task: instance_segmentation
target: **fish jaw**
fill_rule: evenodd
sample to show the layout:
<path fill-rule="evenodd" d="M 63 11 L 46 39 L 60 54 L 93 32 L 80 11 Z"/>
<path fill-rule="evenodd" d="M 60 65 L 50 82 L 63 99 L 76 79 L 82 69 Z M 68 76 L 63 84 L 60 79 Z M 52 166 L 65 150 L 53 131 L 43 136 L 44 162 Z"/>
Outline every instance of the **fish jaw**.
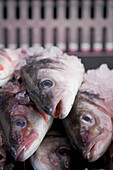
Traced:
<path fill-rule="evenodd" d="M 103 131 L 101 135 L 98 136 L 85 148 L 83 152 L 83 156 L 86 160 L 87 158 L 89 162 L 91 162 L 95 161 L 99 158 L 105 153 L 109 146 L 112 140 L 112 131 L 111 133 L 107 131 Z"/>
<path fill-rule="evenodd" d="M 71 94 L 73 93 L 69 91 L 68 94 L 65 94 L 62 99 L 61 112 L 59 116 L 60 119 L 63 119 L 67 117 L 73 105 L 75 97 L 75 95 Z"/>
<path fill-rule="evenodd" d="M 36 131 L 32 130 L 30 134 L 29 135 L 29 136 L 17 150 L 15 148 L 11 148 L 12 150 L 11 151 L 14 156 L 15 160 L 20 161 L 25 161 L 29 156 L 33 154 L 33 153 L 36 149 L 37 145 L 35 144 L 37 143 L 39 139 L 39 135 Z"/>
<path fill-rule="evenodd" d="M 41 108 L 41 111 L 44 112 L 44 113 L 49 115 L 53 117 L 51 118 L 57 118 L 64 119 L 69 113 L 71 109 L 74 102 L 75 96 L 72 91 L 68 91 L 68 89 L 65 93 L 65 90 L 60 90 L 62 91 L 59 91 L 55 97 L 51 99 L 50 97 L 46 98 L 46 101 L 44 96 L 44 98 L 42 98 L 42 102 L 39 107 L 38 99 L 36 103 L 37 107 L 37 108 Z"/>
<path fill-rule="evenodd" d="M 53 117 L 51 118 L 57 118 L 64 119 L 69 113 L 72 107 L 74 100 L 73 96 L 72 96 L 69 98 L 66 97 L 68 96 L 62 96 L 62 98 L 59 96 L 61 95 L 59 95 L 56 100 L 53 101 L 58 101 L 53 103 L 52 102 L 51 100 L 51 105 L 43 105 L 42 103 L 42 108 L 41 108 L 44 113 L 45 111 L 45 114 L 47 114 L 51 116 Z"/>

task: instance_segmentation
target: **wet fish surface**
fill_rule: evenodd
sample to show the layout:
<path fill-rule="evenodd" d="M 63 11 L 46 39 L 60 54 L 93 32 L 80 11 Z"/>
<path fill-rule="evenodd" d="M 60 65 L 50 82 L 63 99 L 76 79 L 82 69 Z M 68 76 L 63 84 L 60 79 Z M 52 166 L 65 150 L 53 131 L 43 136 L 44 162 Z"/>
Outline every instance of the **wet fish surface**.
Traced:
<path fill-rule="evenodd" d="M 30 99 L 24 88 L 23 89 L 21 84 L 19 87 L 18 83 L 9 82 L 1 89 L 0 96 L 0 117 L 1 115 L 0 122 L 3 130 L 4 136 L 5 145 L 14 158 L 18 161 L 24 161 L 32 155 L 39 146 L 41 142 L 51 125 L 53 120 L 51 116 L 45 114 L 38 111 L 38 110 L 30 100 Z"/>
<path fill-rule="evenodd" d="M 59 132 L 60 131 L 50 130 L 47 134 L 43 141 L 38 149 L 30 158 L 31 163 L 34 169 L 35 170 L 69 170 L 71 167 L 71 154 L 72 148 L 66 136 Z"/>
<path fill-rule="evenodd" d="M 30 97 L 40 111 L 50 115 L 54 118 L 60 118 L 62 119 L 66 117 L 71 109 L 72 106 L 77 92 L 80 86 L 83 79 L 84 70 L 84 66 L 81 62 L 81 60 L 74 56 L 68 56 L 67 54 L 63 54 L 63 53 L 60 49 L 56 47 L 52 47 L 47 49 L 44 49 L 40 47 L 41 48 L 35 48 L 27 49 L 29 50 L 25 53 L 31 57 L 26 61 L 27 63 L 22 69 L 22 76 L 26 87 Z"/>
<path fill-rule="evenodd" d="M 88 71 L 84 76 L 83 84 L 81 86 L 78 93 L 72 109 L 68 117 L 67 118 L 63 120 L 64 125 L 73 147 L 77 148 L 82 154 L 84 158 L 91 162 L 95 161 L 103 155 L 108 148 L 112 140 L 113 128 L 112 128 L 113 106 L 113 71 L 108 68 L 106 64 L 102 64 L 98 69 L 92 70 L 88 70 Z"/>

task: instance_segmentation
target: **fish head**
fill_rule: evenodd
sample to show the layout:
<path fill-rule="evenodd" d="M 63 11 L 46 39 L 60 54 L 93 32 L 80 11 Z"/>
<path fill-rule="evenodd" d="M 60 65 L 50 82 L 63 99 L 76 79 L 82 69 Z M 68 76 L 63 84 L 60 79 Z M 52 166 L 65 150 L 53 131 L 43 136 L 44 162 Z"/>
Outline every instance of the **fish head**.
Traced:
<path fill-rule="evenodd" d="M 8 130 L 9 128 L 7 136 L 8 142 L 8 146 L 10 150 L 11 153 L 15 159 L 19 161 L 23 161 L 29 157 L 35 149 L 36 145 L 35 144 L 38 139 L 39 136 L 38 131 L 35 126 L 36 124 L 35 120 L 35 116 L 36 116 L 34 111 L 31 107 L 23 105 L 17 103 L 11 108 L 10 113 L 7 118 L 8 121 L 9 119 Z"/>
<path fill-rule="evenodd" d="M 48 129 L 49 123 L 49 118 L 46 116 L 39 114 L 39 112 L 31 105 L 24 105 L 20 104 L 18 99 L 14 97 L 9 97 L 9 100 L 7 99 L 3 106 L 2 109 L 6 108 L 5 111 L 1 110 L 2 116 L 2 121 L 1 122 L 5 136 L 6 137 L 5 142 L 8 147 L 8 149 L 11 153 L 15 160 L 22 161 L 26 160 L 29 157 L 33 154 L 38 147 L 41 141 L 46 133 Z M 41 128 L 41 132 L 40 130 Z"/>
<path fill-rule="evenodd" d="M 50 170 L 54 169 L 55 170 L 60 169 L 58 170 L 63 170 L 70 169 L 71 155 L 71 149 L 72 149 L 69 143 L 69 142 L 66 137 L 60 135 L 54 131 L 54 135 L 51 136 L 50 133 L 51 133 L 50 131 L 49 136 L 47 135 L 36 152 L 31 156 L 30 161 L 31 159 L 31 164 L 33 165 L 34 169 L 41 169 L 46 170 L 46 169 Z"/>
<path fill-rule="evenodd" d="M 71 109 L 72 106 L 75 98 L 75 96 L 82 81 L 82 77 L 84 70 L 82 65 L 78 62 L 77 61 L 76 57 L 66 56 L 61 55 L 61 56 L 54 57 L 54 53 L 52 57 L 48 56 L 44 56 L 30 57 L 28 61 L 27 60 L 27 64 L 22 70 L 22 76 L 26 87 L 32 100 L 33 100 L 37 107 L 41 111 L 52 116 L 54 118 L 60 118 L 62 119 L 66 117 Z M 77 64 L 79 65 L 77 68 Z"/>
<path fill-rule="evenodd" d="M 68 76 L 59 70 L 49 69 L 42 69 L 38 71 L 37 78 L 38 86 L 38 90 L 40 94 L 38 97 L 41 104 L 41 109 L 46 113 L 50 115 L 54 118 L 63 118 L 69 113 L 70 109 L 72 106 L 74 99 L 73 91 L 71 83 Z M 38 101 L 37 103 L 39 103 Z"/>
<path fill-rule="evenodd" d="M 97 107 L 98 106 L 92 105 L 92 104 L 85 101 L 78 101 L 75 107 L 76 116 L 74 121 L 76 122 L 74 126 L 74 131 L 75 131 L 74 135 L 75 139 L 75 142 L 78 148 L 81 152 L 84 158 L 91 162 L 95 161 L 103 155 L 109 146 L 111 142 L 112 138 L 112 125 L 111 118 L 102 110 Z"/>

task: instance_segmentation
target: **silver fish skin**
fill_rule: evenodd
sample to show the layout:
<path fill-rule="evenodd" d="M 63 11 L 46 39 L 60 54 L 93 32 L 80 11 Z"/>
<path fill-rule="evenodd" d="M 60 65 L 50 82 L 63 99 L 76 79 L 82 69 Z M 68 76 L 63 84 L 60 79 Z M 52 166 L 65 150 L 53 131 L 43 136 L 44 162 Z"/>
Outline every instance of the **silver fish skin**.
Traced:
<path fill-rule="evenodd" d="M 20 161 L 24 161 L 28 158 L 36 151 L 40 144 L 50 127 L 53 121 L 53 120 L 50 115 L 46 115 L 38 111 L 36 107 L 30 101 L 28 96 L 25 91 L 23 91 L 16 94 L 6 93 L 7 94 L 3 94 L 1 91 L 0 104 L 0 113 L 1 117 L 0 122 L 3 130 L 4 136 L 5 145 L 15 159 L 15 160 Z"/>
<path fill-rule="evenodd" d="M 26 64 L 26 62 L 25 58 L 29 57 L 28 56 L 27 54 L 26 56 L 26 52 L 25 50 L 21 48 L 17 49 L 12 49 L 6 48 L 1 50 L 0 51 L 0 87 L 1 87 L 12 78 L 13 74 L 15 70 L 20 70 L 20 68 Z"/>
<path fill-rule="evenodd" d="M 32 48 L 28 50 L 28 55 L 32 54 L 26 62 L 28 63 L 22 68 L 22 77 L 30 97 L 40 111 L 50 115 L 54 118 L 60 118 L 62 119 L 66 117 L 71 109 L 72 106 L 77 92 L 82 82 L 83 78 L 84 71 L 84 67 L 80 59 L 79 59 L 75 56 L 70 56 L 62 52 L 59 48 L 55 47 L 45 49 L 41 48 Z"/>
<path fill-rule="evenodd" d="M 69 115 L 66 119 L 63 120 L 64 125 L 73 147 L 78 148 L 78 149 L 82 154 L 84 158 L 91 162 L 95 161 L 103 155 L 108 148 L 112 140 L 113 130 L 112 122 L 113 112 L 113 88 L 112 84 L 113 80 L 113 71 L 108 68 L 106 64 L 102 64 L 98 69 L 93 70 L 89 70 L 84 76 L 83 84 L 81 86 L 78 93 L 72 109 Z"/>
<path fill-rule="evenodd" d="M 69 143 L 68 139 L 64 135 L 57 131 L 51 130 L 46 136 L 42 142 L 39 148 L 38 149 L 30 158 L 31 163 L 34 169 L 35 170 L 68 170 L 70 169 L 71 155 L 71 150 L 72 148 L 70 144 Z"/>

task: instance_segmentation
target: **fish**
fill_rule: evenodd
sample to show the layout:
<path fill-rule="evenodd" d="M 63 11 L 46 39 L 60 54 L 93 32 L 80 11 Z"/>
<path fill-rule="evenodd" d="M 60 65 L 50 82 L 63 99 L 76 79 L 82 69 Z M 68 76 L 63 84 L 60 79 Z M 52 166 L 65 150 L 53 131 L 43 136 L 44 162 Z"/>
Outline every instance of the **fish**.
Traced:
<path fill-rule="evenodd" d="M 84 70 L 84 66 L 79 58 L 75 56 L 70 56 L 64 53 L 57 47 L 52 46 L 54 47 L 48 48 L 43 49 L 42 47 L 33 49 L 35 48 L 27 49 L 29 50 L 25 53 L 30 56 L 26 61 L 26 65 L 23 66 L 21 70 L 22 77 L 23 81 L 31 99 L 35 104 L 38 109 L 42 112 L 51 116 L 54 118 L 58 118 L 62 119 L 66 117 L 71 109 L 76 95 L 79 88 L 82 82 L 83 78 Z"/>
<path fill-rule="evenodd" d="M 96 161 L 98 159 L 105 153 L 109 146 L 113 138 L 113 127 L 112 123 L 113 111 L 113 71 L 108 68 L 107 64 L 102 64 L 99 68 L 95 69 L 88 70 L 84 75 L 84 79 L 76 97 L 73 107 L 67 118 L 63 120 L 63 123 L 66 131 L 70 139 L 70 141 L 74 148 L 79 150 L 85 159 L 86 159 L 90 162 Z"/>
<path fill-rule="evenodd" d="M 67 169 L 69 170 L 71 166 L 71 162 L 72 148 L 70 144 L 68 139 L 67 139 L 66 135 L 62 134 L 61 132 L 57 130 L 53 130 L 51 129 L 47 134 L 46 136 L 39 147 L 36 151 L 30 158 L 31 165 L 33 166 L 34 170 L 67 170 Z"/>
<path fill-rule="evenodd" d="M 6 48 L 1 50 L 0 51 L 0 87 L 1 87 L 12 78 L 13 74 L 15 70 L 20 70 L 20 68 L 26 64 L 26 62 L 24 58 L 27 58 L 27 55 L 24 55 L 27 53 L 23 52 L 26 50 L 20 48 L 18 49 L 12 49 Z"/>
<path fill-rule="evenodd" d="M 0 94 L 0 116 L 1 114 L 0 122 L 3 130 L 4 136 L 4 144 L 16 161 L 20 161 L 20 162 L 24 161 L 30 157 L 36 150 L 39 146 L 44 137 L 51 126 L 53 121 L 52 117 L 41 112 L 35 107 L 34 102 L 33 104 L 24 88 L 23 91 L 18 87 L 16 91 L 12 91 L 11 89 L 8 91 L 1 91 Z M 8 85 L 5 84 L 7 87 L 8 89 Z"/>

